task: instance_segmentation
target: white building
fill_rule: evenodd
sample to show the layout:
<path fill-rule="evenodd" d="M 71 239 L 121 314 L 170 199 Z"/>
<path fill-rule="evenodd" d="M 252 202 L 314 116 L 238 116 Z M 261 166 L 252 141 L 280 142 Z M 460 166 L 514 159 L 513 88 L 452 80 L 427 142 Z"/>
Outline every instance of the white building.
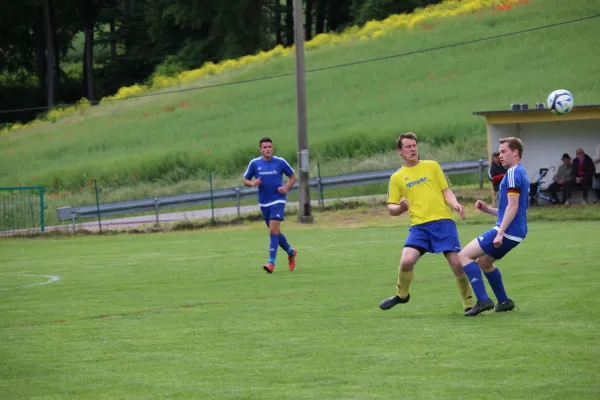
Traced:
<path fill-rule="evenodd" d="M 572 111 L 565 115 L 554 115 L 547 109 L 510 110 L 492 111 L 477 111 L 472 114 L 485 117 L 487 126 L 488 157 L 491 164 L 491 154 L 498 149 L 500 138 L 512 136 L 520 138 L 523 142 L 524 148 L 522 163 L 528 172 L 531 182 L 536 182 L 539 169 L 553 167 L 557 169 L 562 164 L 561 157 L 563 153 L 567 153 L 574 159 L 576 149 L 581 148 L 592 158 L 596 157 L 600 158 L 600 130 L 600 105 L 575 106 Z M 543 181 L 542 188 L 545 189 L 551 182 L 556 171 L 551 170 Z M 576 191 L 573 195 L 573 200 L 581 199 L 580 191 Z M 589 200 L 596 200 L 593 192 L 590 188 Z M 600 164 L 596 164 L 597 173 L 600 173 Z"/>

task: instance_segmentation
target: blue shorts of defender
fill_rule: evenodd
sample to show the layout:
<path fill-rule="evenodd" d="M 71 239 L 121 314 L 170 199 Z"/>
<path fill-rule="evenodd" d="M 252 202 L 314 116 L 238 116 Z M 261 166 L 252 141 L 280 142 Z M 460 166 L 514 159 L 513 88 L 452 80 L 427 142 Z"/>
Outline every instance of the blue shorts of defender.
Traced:
<path fill-rule="evenodd" d="M 508 239 L 504 236 L 502 244 L 499 248 L 494 247 L 493 241 L 495 238 L 498 232 L 494 227 L 478 237 L 477 239 L 483 251 L 489 256 L 497 260 L 501 259 L 511 250 L 520 244 L 520 242 Z"/>
<path fill-rule="evenodd" d="M 269 227 L 270 220 L 275 220 L 284 221 L 284 215 L 285 203 L 278 203 L 270 206 L 264 207 L 260 207 L 265 222 Z"/>
<path fill-rule="evenodd" d="M 460 242 L 456 226 L 454 220 L 439 220 L 422 224 L 414 225 L 410 227 L 408 236 L 403 247 L 410 247 L 419 250 L 422 256 L 425 252 L 436 253 L 461 252 Z"/>

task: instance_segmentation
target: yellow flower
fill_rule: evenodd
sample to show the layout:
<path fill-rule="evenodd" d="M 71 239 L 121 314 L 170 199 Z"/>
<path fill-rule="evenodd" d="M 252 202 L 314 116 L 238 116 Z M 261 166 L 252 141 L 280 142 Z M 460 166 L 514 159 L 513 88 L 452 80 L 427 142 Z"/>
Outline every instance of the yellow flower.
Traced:
<path fill-rule="evenodd" d="M 374 32 L 373 31 L 372 38 L 378 38 L 384 35 L 386 33 L 382 30 L 379 30 Z"/>

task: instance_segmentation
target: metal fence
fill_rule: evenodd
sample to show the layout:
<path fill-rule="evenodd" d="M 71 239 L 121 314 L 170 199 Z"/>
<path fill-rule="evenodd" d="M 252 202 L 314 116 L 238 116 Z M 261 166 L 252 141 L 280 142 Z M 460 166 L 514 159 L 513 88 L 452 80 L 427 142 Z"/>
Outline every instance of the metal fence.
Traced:
<path fill-rule="evenodd" d="M 25 232 L 36 231 L 40 230 L 43 232 L 45 228 L 44 205 L 44 188 L 37 186 L 29 186 L 27 187 L 0 187 L 0 233 Z"/>
<path fill-rule="evenodd" d="M 257 197 L 258 188 L 242 187 L 235 187 L 220 189 L 213 189 L 211 176 L 211 189 L 205 192 L 189 193 L 134 200 L 75 206 L 57 207 L 57 221 L 70 221 L 72 228 L 95 229 L 102 229 L 102 226 L 134 226 L 182 220 L 189 220 L 210 218 L 215 219 L 215 211 L 220 215 L 228 214 L 239 215 L 243 212 L 255 210 L 257 206 L 251 207 L 243 207 L 241 203 L 244 199 Z M 323 204 L 325 200 L 323 193 L 324 189 L 340 188 L 378 183 L 387 183 L 390 177 L 397 169 L 382 170 L 324 177 L 318 176 L 309 180 L 310 187 L 317 190 L 319 204 Z M 488 165 L 488 161 L 484 159 L 458 161 L 439 164 L 447 175 L 471 173 L 478 173 L 479 186 L 483 188 L 485 169 Z M 161 214 L 162 210 L 187 207 L 210 204 L 210 210 L 191 210 L 169 214 Z M 235 203 L 234 207 L 215 210 L 215 204 L 225 202 Z M 103 220 L 104 217 L 130 215 L 126 218 Z M 298 189 L 298 183 L 289 191 L 293 192 Z"/>

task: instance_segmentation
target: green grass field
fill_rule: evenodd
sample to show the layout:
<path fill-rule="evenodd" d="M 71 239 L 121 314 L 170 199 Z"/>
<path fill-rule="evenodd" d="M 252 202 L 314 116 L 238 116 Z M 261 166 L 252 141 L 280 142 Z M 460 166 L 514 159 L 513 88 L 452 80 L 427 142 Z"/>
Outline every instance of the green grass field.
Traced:
<path fill-rule="evenodd" d="M 576 104 L 598 103 L 600 54 L 589 50 L 600 46 L 600 25 L 595 19 L 539 31 L 437 51 L 312 73 L 307 76 L 309 139 L 312 162 L 321 161 L 329 175 L 345 170 L 349 159 L 362 170 L 384 168 L 397 161 L 389 156 L 399 131 L 414 130 L 435 149 L 442 145 L 447 158 L 461 159 L 484 155 L 484 121 L 470 113 L 483 109 L 505 109 L 513 102 L 534 103 L 545 99 L 548 93 L 557 88 L 568 88 L 574 93 Z M 138 198 L 149 190 L 178 192 L 177 182 L 191 186 L 205 185 L 209 169 L 215 170 L 217 182 L 228 182 L 242 173 L 251 157 L 257 155 L 257 139 L 264 135 L 273 136 L 277 153 L 293 162 L 296 157 L 295 80 L 293 76 L 273 80 L 122 101 L 93 108 L 84 114 L 0 137 L 0 186 L 42 184 L 50 191 L 80 188 L 94 178 L 119 194 L 120 200 Z M 597 14 L 598 0 L 533 0 L 508 12 L 484 12 L 469 16 L 428 21 L 426 30 L 419 26 L 414 31 L 401 31 L 370 41 L 359 41 L 307 52 L 306 69 L 312 69 L 441 46 Z M 187 86 L 198 86 L 264 77 L 293 71 L 294 57 L 285 57 L 263 65 L 197 82 Z"/>
<path fill-rule="evenodd" d="M 532 222 L 527 240 L 499 263 L 509 294 L 518 305 L 515 312 L 464 318 L 452 275 L 442 256 L 426 255 L 418 264 L 409 303 L 384 312 L 377 307 L 380 300 L 394 293 L 397 264 L 407 229 L 406 219 L 393 220 L 372 209 L 320 214 L 314 226 L 301 226 L 290 220 L 283 231 L 299 250 L 297 271 L 288 273 L 281 251 L 275 274 L 266 276 L 260 267 L 266 255 L 267 233 L 260 222 L 237 228 L 165 234 L 104 236 L 47 240 L 0 240 L 0 399 L 23 399 L 290 398 L 347 399 L 402 398 L 437 399 L 466 398 L 489 399 L 597 399 L 599 395 L 600 322 L 598 257 L 600 226 L 594 221 Z M 491 226 L 487 223 L 458 224 L 463 244 Z M 54 276 L 60 279 L 42 286 Z"/>

